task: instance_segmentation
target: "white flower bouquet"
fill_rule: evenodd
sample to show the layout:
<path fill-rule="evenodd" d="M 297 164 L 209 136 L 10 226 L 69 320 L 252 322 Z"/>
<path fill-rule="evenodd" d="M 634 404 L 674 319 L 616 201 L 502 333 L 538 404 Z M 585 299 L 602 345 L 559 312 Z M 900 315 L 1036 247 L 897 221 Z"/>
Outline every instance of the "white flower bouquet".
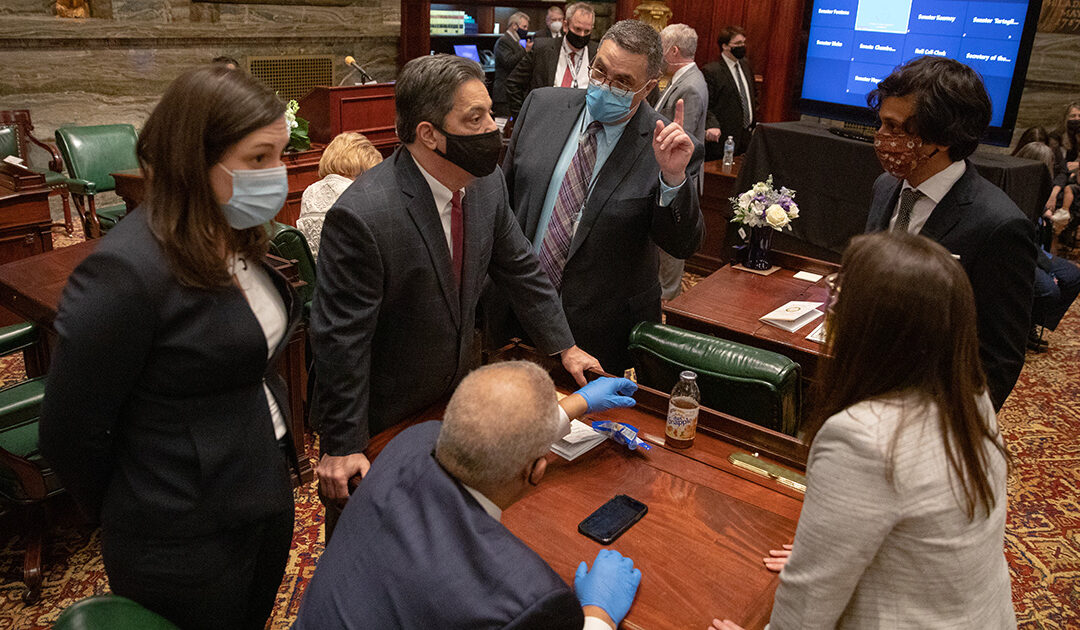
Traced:
<path fill-rule="evenodd" d="M 790 222 L 799 217 L 799 208 L 794 201 L 795 191 L 782 186 L 778 191 L 773 184 L 773 178 L 770 174 L 766 181 L 757 183 L 749 190 L 738 196 L 730 199 L 734 213 L 731 222 L 744 224 L 753 227 L 770 227 L 779 232 L 786 227 L 790 228 Z"/>

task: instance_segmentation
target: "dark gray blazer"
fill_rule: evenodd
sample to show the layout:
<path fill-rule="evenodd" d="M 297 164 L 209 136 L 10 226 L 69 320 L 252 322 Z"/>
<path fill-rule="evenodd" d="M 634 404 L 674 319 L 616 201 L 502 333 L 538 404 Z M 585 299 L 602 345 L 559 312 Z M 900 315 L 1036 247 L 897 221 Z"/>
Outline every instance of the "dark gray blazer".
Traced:
<path fill-rule="evenodd" d="M 500 170 L 467 185 L 463 201 L 465 236 L 462 287 L 459 293 L 451 265 L 451 256 L 429 186 L 404 145 L 388 159 L 359 177 L 327 213 L 321 238 L 317 283 L 311 317 L 311 339 L 317 374 L 311 417 L 321 436 L 323 452 L 336 456 L 363 451 L 371 437 L 448 394 L 474 365 L 475 311 L 482 284 L 487 274 L 505 290 L 524 325 L 543 353 L 556 353 L 574 344 L 556 294 L 510 211 L 504 179 Z"/>
<path fill-rule="evenodd" d="M 571 588 L 533 551 L 485 511 L 465 489 L 440 466 L 433 453 L 441 422 L 427 422 L 407 429 L 388 443 L 347 505 L 305 593 L 294 630 L 375 629 L 379 630 L 435 628 L 442 630 L 581 630 L 584 620 L 581 605 Z"/>
<path fill-rule="evenodd" d="M 496 42 L 494 51 L 495 57 L 495 72 L 492 93 L 493 104 L 496 108 L 505 109 L 507 101 L 506 81 L 508 77 L 526 53 L 525 48 L 520 45 L 517 37 L 505 32 Z M 501 115 L 507 112 L 498 110 L 496 113 Z"/>
<path fill-rule="evenodd" d="M 1007 195 L 980 175 L 969 160 L 965 173 L 935 208 L 920 233 L 938 242 L 958 257 L 972 285 L 976 306 L 981 358 L 995 410 L 1000 409 L 1015 383 L 1024 364 L 1027 333 L 1030 327 L 1036 257 L 1034 226 Z M 887 231 L 902 188 L 902 181 L 886 173 L 876 179 L 866 232 Z"/>
<path fill-rule="evenodd" d="M 562 37 L 534 40 L 533 47 L 519 62 L 507 79 L 506 88 L 507 99 L 511 115 L 516 117 L 530 92 L 538 88 L 553 87 L 563 41 Z M 596 58 L 597 44 L 591 40 L 586 48 L 589 64 Z M 578 88 L 584 89 L 588 86 L 582 85 Z"/>
<path fill-rule="evenodd" d="M 707 85 L 709 99 L 706 128 L 720 128 L 722 137 L 718 143 L 709 143 L 709 148 L 719 144 L 720 153 L 727 136 L 732 136 L 736 145 L 736 154 L 744 153 L 749 144 L 750 133 L 743 124 L 743 111 L 738 88 L 725 60 L 722 58 L 717 61 L 707 64 L 702 70 Z M 757 120 L 757 106 L 754 73 L 748 60 L 744 58 L 738 61 L 747 80 L 750 101 L 754 114 L 754 120 Z"/>
<path fill-rule="evenodd" d="M 660 293 L 657 245 L 676 258 L 684 259 L 696 252 L 705 234 L 696 186 L 683 185 L 668 208 L 659 206 L 660 172 L 651 146 L 656 121 L 663 118 L 643 101 L 600 171 L 570 246 L 561 292 L 563 307 L 578 345 L 601 361 L 604 368 L 617 374 L 631 363 L 627 348 L 630 329 L 642 320 L 660 321 Z M 522 107 L 503 165 L 514 210 L 526 237 L 532 240 L 536 233 L 547 188 L 558 159 L 585 105 L 585 89 L 543 88 L 532 92 Z M 687 169 L 688 176 L 701 168 L 701 146 L 695 139 L 695 154 Z"/>
<path fill-rule="evenodd" d="M 300 316 L 300 305 L 284 277 L 266 267 L 285 303 L 290 325 L 269 361 L 265 335 L 240 288 L 232 286 L 209 290 L 180 285 L 146 221 L 148 209 L 138 209 L 117 225 L 73 272 L 64 291 L 55 324 L 59 339 L 49 372 L 40 427 L 41 451 L 87 514 L 111 530 L 166 537 L 208 535 L 267 517 L 292 513 L 293 501 L 288 468 L 276 440 L 263 385 L 265 379 L 290 429 L 287 389 L 276 367 Z"/>

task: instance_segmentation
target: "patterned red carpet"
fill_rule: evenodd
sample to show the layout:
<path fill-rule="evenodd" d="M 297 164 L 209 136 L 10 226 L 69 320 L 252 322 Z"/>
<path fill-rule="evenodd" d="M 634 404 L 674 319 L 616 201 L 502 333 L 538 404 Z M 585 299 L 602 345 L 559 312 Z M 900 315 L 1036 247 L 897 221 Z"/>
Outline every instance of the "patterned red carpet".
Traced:
<path fill-rule="evenodd" d="M 1012 570 L 1013 596 L 1020 627 L 1028 629 L 1064 629 L 1080 627 L 1080 302 L 1069 313 L 1057 331 L 1049 334 L 1050 350 L 1044 354 L 1029 354 L 1021 379 L 1000 415 L 1000 422 L 1016 463 L 1009 482 L 1010 513 L 1006 537 L 1006 553 Z M 41 603 L 28 607 L 21 602 L 23 543 L 11 514 L 0 516 L 0 630 L 25 630 L 49 628 L 62 609 L 81 598 L 109 590 L 102 564 L 98 532 L 86 532 L 71 524 L 70 505 L 60 501 L 54 508 L 54 524 L 47 534 L 44 558 L 45 583 Z M 269 628 L 276 630 L 289 628 L 297 612 L 304 588 L 322 551 L 322 511 L 312 485 L 296 489 L 296 524 L 293 549 Z M 19 379 L 22 369 L 21 356 L 0 361 L 0 382 Z"/>

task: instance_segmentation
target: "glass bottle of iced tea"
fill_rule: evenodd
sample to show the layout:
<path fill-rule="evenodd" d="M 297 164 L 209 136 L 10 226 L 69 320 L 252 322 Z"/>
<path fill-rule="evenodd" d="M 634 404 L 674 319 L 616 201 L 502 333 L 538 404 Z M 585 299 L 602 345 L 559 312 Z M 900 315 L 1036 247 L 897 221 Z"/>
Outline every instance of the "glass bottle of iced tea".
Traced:
<path fill-rule="evenodd" d="M 692 446 L 696 433 L 696 428 L 700 404 L 700 392 L 696 382 L 697 374 L 691 371 L 683 371 L 680 375 L 680 380 L 672 391 L 670 399 L 666 425 L 666 444 L 674 448 L 687 448 Z"/>

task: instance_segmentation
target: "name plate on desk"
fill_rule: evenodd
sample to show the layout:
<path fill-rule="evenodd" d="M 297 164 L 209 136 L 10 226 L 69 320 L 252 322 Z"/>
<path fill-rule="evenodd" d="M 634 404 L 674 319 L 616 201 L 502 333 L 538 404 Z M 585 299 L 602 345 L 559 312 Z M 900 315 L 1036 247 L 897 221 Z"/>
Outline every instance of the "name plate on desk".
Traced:
<path fill-rule="evenodd" d="M 17 192 L 22 190 L 45 187 L 45 178 L 43 174 L 31 170 L 25 167 L 13 164 L 9 162 L 4 161 L 0 163 L 0 186 L 9 190 Z"/>

